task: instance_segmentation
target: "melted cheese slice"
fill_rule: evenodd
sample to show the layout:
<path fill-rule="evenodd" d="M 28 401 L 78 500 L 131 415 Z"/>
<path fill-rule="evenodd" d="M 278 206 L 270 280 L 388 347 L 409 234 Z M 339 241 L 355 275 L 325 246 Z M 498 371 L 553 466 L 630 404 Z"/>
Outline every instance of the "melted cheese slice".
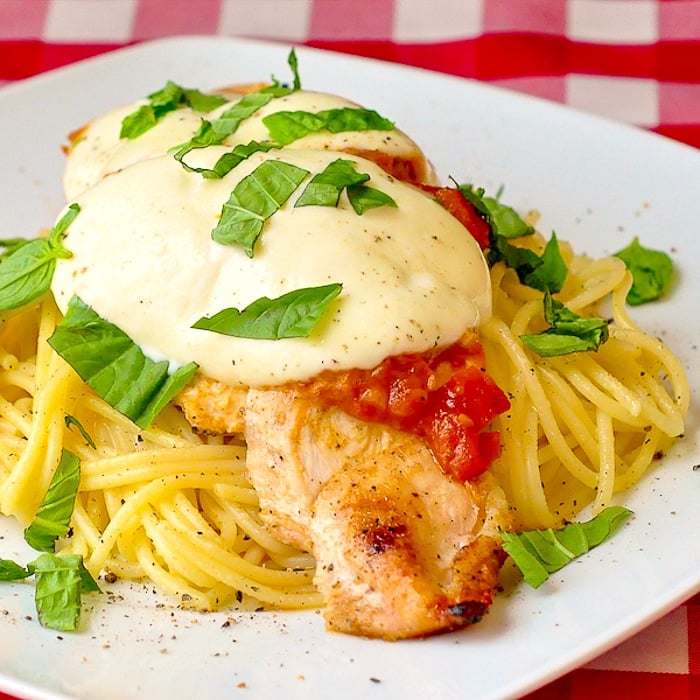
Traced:
<path fill-rule="evenodd" d="M 215 119 L 241 99 L 241 95 L 206 115 L 186 107 L 168 113 L 152 128 L 137 138 L 130 140 L 119 138 L 122 120 L 145 102 L 141 101 L 111 111 L 89 123 L 68 153 L 63 179 L 64 192 L 68 201 L 72 201 L 76 196 L 108 174 L 116 172 L 141 160 L 159 156 L 188 141 L 199 129 L 202 119 Z M 325 131 L 311 134 L 294 142 L 294 148 L 338 150 L 376 150 L 393 157 L 413 160 L 420 164 L 419 175 L 426 180 L 431 180 L 433 175 L 419 147 L 404 133 L 397 129 L 389 131 L 359 131 L 334 134 Z M 270 139 L 262 119 L 273 112 L 302 110 L 314 113 L 329 109 L 359 106 L 355 103 L 335 95 L 309 91 L 296 91 L 284 97 L 274 99 L 242 122 L 238 129 L 222 142 L 229 146 Z M 193 156 L 187 156 L 185 160 L 189 163 Z"/>
<path fill-rule="evenodd" d="M 153 157 L 108 176 L 76 198 L 82 210 L 68 229 L 64 244 L 74 256 L 57 262 L 52 289 L 62 311 L 75 294 L 102 316 L 122 329 L 153 359 L 168 359 L 173 367 L 195 360 L 205 375 L 227 383 L 266 386 L 310 378 L 324 369 L 371 368 L 389 355 L 424 351 L 451 343 L 490 314 L 490 277 L 482 252 L 463 226 L 440 205 L 414 187 L 396 181 L 368 160 L 327 151 L 291 149 L 254 154 L 222 179 L 214 181 L 186 171 L 171 156 Z M 266 222 L 251 259 L 239 246 L 218 244 L 210 236 L 235 185 L 265 159 L 278 159 L 317 173 L 340 156 L 357 162 L 357 170 L 372 176 L 368 184 L 389 194 L 399 206 L 375 208 L 358 216 L 342 193 L 338 208 L 317 206 L 293 207 L 304 185 Z M 270 340 L 237 338 L 190 327 L 200 318 L 233 306 L 241 310 L 259 297 L 275 298 L 294 289 L 342 282 L 343 290 L 309 338 Z M 228 148 L 214 147 L 193 153 L 193 165 L 210 167 Z"/>

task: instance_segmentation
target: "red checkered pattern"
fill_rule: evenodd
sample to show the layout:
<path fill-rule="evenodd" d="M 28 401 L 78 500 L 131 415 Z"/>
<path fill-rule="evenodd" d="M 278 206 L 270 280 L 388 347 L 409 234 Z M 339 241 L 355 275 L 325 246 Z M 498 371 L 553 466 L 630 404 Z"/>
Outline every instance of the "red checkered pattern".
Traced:
<path fill-rule="evenodd" d="M 225 34 L 303 43 L 313 46 L 404 63 L 489 82 L 561 102 L 650 129 L 700 147 L 700 0 L 179 0 L 0 0 L 0 83 L 15 80 L 136 41 L 180 34 Z"/>
<path fill-rule="evenodd" d="M 291 42 L 412 65 L 489 82 L 641 126 L 700 148 L 700 0 L 0 0 L 0 85 L 139 41 L 182 34 L 223 34 Z M 655 624 L 607 654 L 528 696 L 528 700 L 623 700 L 698 700 L 700 696 L 700 596 L 695 597 Z"/>

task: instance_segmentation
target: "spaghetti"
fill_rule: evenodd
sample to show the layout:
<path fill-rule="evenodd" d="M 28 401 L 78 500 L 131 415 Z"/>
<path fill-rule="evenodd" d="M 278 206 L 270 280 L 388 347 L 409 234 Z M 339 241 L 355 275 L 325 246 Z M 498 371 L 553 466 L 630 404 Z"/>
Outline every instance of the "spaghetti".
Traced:
<path fill-rule="evenodd" d="M 158 588 L 180 599 L 185 606 L 208 611 L 235 600 L 284 608 L 318 607 L 322 602 L 312 583 L 315 564 L 312 557 L 274 539 L 259 520 L 256 494 L 245 476 L 245 448 L 236 442 L 198 437 L 173 405 L 164 410 L 152 427 L 143 431 L 95 395 L 46 342 L 60 317 L 50 296 L 7 321 L 1 338 L 0 383 L 0 508 L 25 524 L 30 521 L 45 492 L 63 447 L 81 459 L 81 484 L 73 514 L 71 536 L 58 544 L 60 553 L 81 553 L 91 574 L 154 582 Z"/>
<path fill-rule="evenodd" d="M 528 351 L 518 336 L 543 330 L 542 294 L 520 283 L 515 273 L 498 262 L 492 269 L 494 316 L 481 325 L 481 335 L 487 359 L 487 369 L 511 400 L 511 410 L 493 422 L 501 434 L 503 453 L 493 468 L 500 480 L 522 528 L 557 527 L 591 503 L 595 513 L 611 503 L 612 495 L 635 484 L 658 456 L 662 455 L 683 431 L 689 402 L 689 388 L 681 363 L 665 344 L 639 329 L 628 316 L 625 300 L 633 279 L 622 261 L 614 257 L 595 259 L 573 254 L 570 247 L 562 246 L 569 269 L 566 285 L 558 296 L 572 311 L 584 316 L 596 316 L 608 302 L 611 319 L 609 339 L 596 351 L 545 358 Z M 537 234 L 519 243 L 544 249 L 542 238 Z"/>

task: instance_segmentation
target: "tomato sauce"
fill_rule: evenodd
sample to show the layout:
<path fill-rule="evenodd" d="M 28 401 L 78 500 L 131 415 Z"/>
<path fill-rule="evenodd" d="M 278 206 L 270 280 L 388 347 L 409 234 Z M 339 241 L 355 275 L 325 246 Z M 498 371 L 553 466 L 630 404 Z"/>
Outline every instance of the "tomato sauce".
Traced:
<path fill-rule="evenodd" d="M 506 396 L 486 372 L 483 350 L 475 334 L 439 352 L 424 354 L 404 354 L 387 358 L 372 370 L 355 369 L 339 372 L 325 371 L 304 387 L 322 405 L 339 407 L 347 413 L 365 421 L 382 423 L 393 428 L 418 435 L 424 439 L 445 472 L 462 481 L 472 479 L 484 472 L 500 453 L 499 433 L 484 430 L 498 414 L 508 410 L 510 404 Z"/>

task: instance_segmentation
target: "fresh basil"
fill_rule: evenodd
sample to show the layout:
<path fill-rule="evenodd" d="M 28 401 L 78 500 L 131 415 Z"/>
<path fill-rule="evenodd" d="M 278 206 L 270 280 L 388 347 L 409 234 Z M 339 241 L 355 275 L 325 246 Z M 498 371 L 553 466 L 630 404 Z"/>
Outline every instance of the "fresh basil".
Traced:
<path fill-rule="evenodd" d="M 94 441 L 87 431 L 77 418 L 71 415 L 67 414 L 64 418 L 64 422 L 67 428 L 70 429 L 74 426 L 76 427 L 82 436 L 85 441 L 93 450 L 96 449 L 96 445 Z"/>
<path fill-rule="evenodd" d="M 544 294 L 544 311 L 545 319 L 551 327 L 539 334 L 527 334 L 520 336 L 526 346 L 541 356 L 546 357 L 556 356 L 584 351 L 597 350 L 602 343 L 606 342 L 609 336 L 608 321 L 601 318 L 591 318 L 583 317 L 571 311 L 561 302 L 553 298 L 549 292 Z"/>
<path fill-rule="evenodd" d="M 142 428 L 146 428 L 171 399 L 189 382 L 197 369 L 196 363 L 189 363 L 170 374 L 168 361 L 156 362 L 145 356 L 141 349 L 121 330 L 101 317 L 78 297 L 74 296 L 70 301 L 65 316 L 48 341 L 55 351 L 65 359 L 91 388 L 108 403 Z"/>
<path fill-rule="evenodd" d="M 319 321 L 332 302 L 341 293 L 342 285 L 337 283 L 294 290 L 274 299 L 263 297 L 256 300 L 241 311 L 234 308 L 225 309 L 211 316 L 200 319 L 191 327 L 237 337 L 271 340 L 308 336 Z"/>
<path fill-rule="evenodd" d="M 673 263 L 670 257 L 665 252 L 647 248 L 641 245 L 636 236 L 628 246 L 613 254 L 623 261 L 632 274 L 633 284 L 626 298 L 629 305 L 640 305 L 657 299 L 664 295 L 670 286 L 673 275 Z"/>
<path fill-rule="evenodd" d="M 561 291 L 568 274 L 568 268 L 561 254 L 556 235 L 554 231 L 537 264 L 529 271 L 523 272 L 521 281 L 526 285 L 539 291 L 555 293 Z M 520 275 L 521 271 L 515 270 Z"/>
<path fill-rule="evenodd" d="M 534 234 L 534 228 L 525 222 L 519 214 L 511 207 L 502 203 L 499 198 L 486 196 L 484 188 L 476 188 L 470 184 L 462 184 L 457 187 L 464 197 L 474 206 L 476 210 L 489 224 L 493 236 L 498 236 L 510 239 Z"/>
<path fill-rule="evenodd" d="M 219 222 L 211 234 L 213 240 L 225 245 L 240 245 L 249 257 L 253 257 L 255 244 L 261 234 L 265 221 L 270 217 L 283 205 L 309 173 L 308 171 L 283 161 L 266 160 L 236 185 L 228 200 L 223 206 Z"/>
<path fill-rule="evenodd" d="M 35 576 L 35 603 L 40 623 L 46 627 L 61 631 L 73 631 L 77 629 L 81 611 L 82 593 L 99 592 L 99 587 L 84 566 L 82 557 L 76 554 L 60 555 L 46 553 L 39 556 L 35 561 L 28 565 L 28 571 Z"/>
<path fill-rule="evenodd" d="M 301 89 L 296 53 L 292 49 L 288 57 L 288 63 L 293 75 L 293 82 L 291 86 L 286 85 L 273 78 L 272 83 L 257 91 L 247 94 L 216 118 L 211 120 L 203 120 L 198 130 L 192 138 L 174 149 L 174 156 L 185 168 L 189 169 L 183 158 L 192 150 L 222 143 L 227 137 L 235 133 L 243 121 L 249 118 L 260 109 L 276 98 L 282 97 Z"/>
<path fill-rule="evenodd" d="M 99 586 L 84 566 L 82 556 L 75 554 L 59 555 L 51 553 L 44 553 L 24 568 L 12 560 L 0 559 L 0 581 L 16 581 L 25 579 L 31 576 L 35 576 L 35 606 L 41 626 L 60 631 L 75 631 L 79 623 L 83 593 L 100 592 Z"/>
<path fill-rule="evenodd" d="M 239 164 L 255 153 L 262 152 L 267 152 L 278 147 L 273 142 L 262 142 L 252 141 L 246 144 L 239 144 L 233 147 L 232 150 L 220 156 L 212 168 L 196 167 L 190 166 L 183 162 L 182 165 L 187 171 L 200 174 L 206 179 L 220 179 L 224 177 Z"/>
<path fill-rule="evenodd" d="M 633 512 L 621 506 L 612 506 L 605 509 L 589 521 L 578 523 L 571 523 L 558 530 L 551 529 L 526 531 L 519 533 L 501 532 L 503 547 L 521 571 L 526 582 L 536 588 L 543 584 L 551 574 L 609 538 Z"/>
<path fill-rule="evenodd" d="M 365 211 L 378 206 L 397 206 L 395 201 L 387 194 L 365 184 L 370 178 L 369 174 L 358 172 L 354 161 L 340 158 L 331 163 L 320 173 L 313 176 L 293 206 L 300 207 L 313 205 L 333 207 L 337 206 L 341 193 L 345 189 L 352 207 L 358 215 L 362 215 Z"/>
<path fill-rule="evenodd" d="M 22 580 L 30 576 L 32 572 L 18 564 L 12 560 L 4 559 L 0 559 L 0 581 L 6 582 Z"/>
<path fill-rule="evenodd" d="M 15 581 L 35 576 L 35 604 L 40 623 L 44 626 L 61 631 L 71 631 L 77 629 L 80 613 L 83 593 L 100 591 L 99 587 L 84 565 L 82 557 L 76 554 L 58 555 L 54 553 L 56 539 L 69 534 L 69 524 L 78 491 L 80 475 L 79 460 L 75 455 L 63 449 L 59 463 L 44 497 L 31 524 L 25 530 L 24 535 L 27 542 L 31 547 L 44 553 L 24 567 L 11 560 L 0 559 L 0 581 Z"/>
<path fill-rule="evenodd" d="M 182 107 L 189 107 L 199 112 L 208 112 L 223 104 L 227 101 L 224 96 L 213 94 L 205 94 L 195 89 L 184 88 L 169 80 L 162 89 L 148 95 L 148 104 L 142 105 L 136 110 L 125 117 L 121 122 L 120 138 L 132 140 L 147 132 L 157 124 L 165 115 Z"/>
<path fill-rule="evenodd" d="M 378 189 L 361 184 L 349 186 L 347 190 L 348 199 L 355 212 L 360 215 L 373 208 L 386 206 L 396 208 L 397 204 L 390 195 Z"/>
<path fill-rule="evenodd" d="M 247 119 L 277 96 L 288 93 L 288 88 L 271 87 L 244 96 L 230 108 L 222 113 L 218 118 L 211 120 L 203 120 L 198 130 L 190 140 L 179 146 L 174 150 L 174 156 L 186 169 L 190 168 L 184 161 L 184 157 L 193 150 L 220 144 L 237 130 L 241 122 Z"/>
<path fill-rule="evenodd" d="M 47 238 L 33 239 L 16 248 L 0 262 L 0 310 L 8 310 L 20 308 L 49 291 L 55 268 L 57 258 L 70 258 L 73 254 L 63 246 L 63 239 L 67 229 L 80 211 L 78 204 L 71 204 L 52 230 Z"/>
<path fill-rule="evenodd" d="M 555 233 L 553 233 L 541 256 L 529 249 L 512 245 L 507 237 L 498 235 L 492 238 L 492 244 L 487 253 L 487 259 L 490 265 L 502 260 L 507 266 L 515 271 L 521 283 L 540 291 L 556 293 L 562 289 L 568 273 L 568 269 L 560 251 Z"/>
<path fill-rule="evenodd" d="M 313 205 L 333 207 L 337 206 L 342 191 L 347 187 L 364 183 L 370 179 L 369 174 L 357 172 L 355 161 L 339 158 L 332 162 L 321 172 L 314 175 L 304 189 L 302 193 L 295 203 L 295 207 L 300 207 Z"/>
<path fill-rule="evenodd" d="M 490 267 L 501 260 L 516 272 L 520 281 L 527 286 L 541 291 L 555 293 L 561 290 L 568 274 L 568 269 L 559 249 L 557 236 L 553 233 L 541 257 L 531 250 L 513 245 L 510 240 L 534 234 L 534 228 L 525 222 L 514 209 L 504 204 L 497 198 L 485 196 L 483 188 L 475 188 L 471 185 L 459 185 L 458 189 L 490 226 L 490 244 L 486 256 Z"/>
<path fill-rule="evenodd" d="M 345 107 L 326 110 L 314 113 L 301 110 L 293 111 L 278 111 L 264 117 L 262 121 L 268 130 L 270 139 L 283 146 L 287 145 L 310 134 L 322 131 L 328 131 L 335 134 L 352 131 L 365 131 L 369 130 L 392 131 L 395 127 L 393 122 L 383 117 L 373 110 L 358 108 Z"/>
<path fill-rule="evenodd" d="M 59 462 L 48 489 L 31 524 L 24 531 L 24 538 L 33 549 L 45 552 L 53 552 L 55 548 L 55 542 L 60 537 L 65 537 L 69 530 L 69 525 L 77 494 L 80 477 L 80 461 L 76 455 L 64 449 Z"/>

